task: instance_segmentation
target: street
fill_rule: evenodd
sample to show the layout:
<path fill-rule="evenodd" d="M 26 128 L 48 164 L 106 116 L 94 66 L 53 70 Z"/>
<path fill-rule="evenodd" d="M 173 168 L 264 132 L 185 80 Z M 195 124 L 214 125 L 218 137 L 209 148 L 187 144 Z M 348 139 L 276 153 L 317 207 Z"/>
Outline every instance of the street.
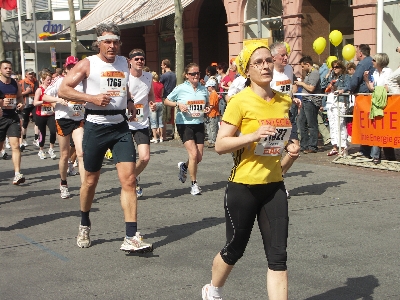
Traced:
<path fill-rule="evenodd" d="M 120 189 L 115 166 L 105 159 L 91 214 L 92 229 L 91 233 L 92 245 L 89 249 L 77 248 L 76 239 L 80 219 L 79 208 L 79 176 L 67 178 L 72 199 L 61 199 L 59 189 L 58 160 L 40 160 L 37 155 L 37 148 L 30 144 L 22 155 L 22 172 L 26 177 L 26 183 L 19 186 L 12 185 L 13 170 L 11 159 L 0 160 L 0 299 L 181 299 L 201 299 L 201 287 L 211 281 L 211 265 L 214 257 L 225 244 L 225 232 L 223 203 L 224 189 L 233 162 L 230 155 L 219 156 L 213 149 L 206 149 L 203 160 L 199 165 L 198 182 L 203 191 L 201 196 L 190 196 L 190 179 L 184 184 L 178 181 L 177 163 L 188 158 L 181 142 L 171 141 L 151 145 L 151 160 L 140 179 L 145 195 L 138 200 L 138 227 L 146 242 L 154 243 L 153 253 L 129 254 L 119 250 L 125 233 L 125 226 L 119 200 Z M 330 164 L 325 153 L 302 155 L 289 171 L 285 179 L 286 188 L 290 191 L 289 208 L 290 219 L 288 249 L 289 299 L 312 300 L 400 299 L 399 251 L 400 247 L 400 218 L 399 173 Z M 235 266 L 224 288 L 224 300 L 267 299 L 266 282 L 267 264 L 259 231 L 256 223 L 244 257 Z"/>

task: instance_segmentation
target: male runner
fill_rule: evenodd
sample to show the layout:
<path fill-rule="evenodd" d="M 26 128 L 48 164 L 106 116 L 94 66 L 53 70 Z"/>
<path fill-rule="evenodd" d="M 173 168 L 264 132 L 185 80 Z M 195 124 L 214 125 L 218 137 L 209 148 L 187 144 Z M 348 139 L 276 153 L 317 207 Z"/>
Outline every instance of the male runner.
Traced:
<path fill-rule="evenodd" d="M 126 109 L 128 105 L 128 113 L 136 114 L 133 101 L 127 101 L 130 97 L 127 86 L 129 73 L 127 59 L 118 55 L 120 48 L 120 29 L 114 24 L 99 24 L 96 28 L 97 40 L 99 53 L 86 58 L 77 63 L 73 69 L 66 75 L 60 87 L 59 96 L 67 100 L 87 102 L 86 107 L 87 118 L 84 127 L 84 133 L 82 145 L 85 174 L 84 181 L 81 187 L 80 196 L 81 221 L 77 241 L 77 245 L 82 248 L 88 248 L 91 243 L 89 234 L 91 229 L 91 223 L 89 216 L 105 153 L 109 147 L 112 151 L 121 185 L 121 203 L 124 213 L 126 228 L 126 236 L 120 249 L 125 251 L 152 250 L 152 245 L 145 243 L 137 229 L 137 200 L 135 187 L 136 183 L 135 172 L 135 150 L 131 134 L 126 119 Z M 84 88 L 83 93 L 74 89 L 82 80 Z"/>

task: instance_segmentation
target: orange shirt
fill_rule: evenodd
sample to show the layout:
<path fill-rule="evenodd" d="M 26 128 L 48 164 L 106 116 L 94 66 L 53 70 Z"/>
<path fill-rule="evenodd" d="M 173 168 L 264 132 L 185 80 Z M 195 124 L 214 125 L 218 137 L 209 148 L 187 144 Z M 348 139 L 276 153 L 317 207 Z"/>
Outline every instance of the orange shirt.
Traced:
<path fill-rule="evenodd" d="M 220 115 L 219 112 L 219 101 L 217 92 L 215 90 L 211 92 L 209 96 L 209 105 L 212 106 L 212 107 L 208 115 L 208 116 L 213 118 Z"/>

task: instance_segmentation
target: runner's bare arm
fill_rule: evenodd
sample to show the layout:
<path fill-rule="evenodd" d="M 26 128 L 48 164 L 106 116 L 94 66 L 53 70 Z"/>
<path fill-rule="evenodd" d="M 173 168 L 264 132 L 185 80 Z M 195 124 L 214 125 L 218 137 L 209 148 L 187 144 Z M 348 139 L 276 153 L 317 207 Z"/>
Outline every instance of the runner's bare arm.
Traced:
<path fill-rule="evenodd" d="M 20 109 L 24 107 L 25 106 L 24 101 L 23 95 L 22 94 L 22 90 L 20 86 L 21 85 L 18 85 L 17 98 L 17 109 Z"/>

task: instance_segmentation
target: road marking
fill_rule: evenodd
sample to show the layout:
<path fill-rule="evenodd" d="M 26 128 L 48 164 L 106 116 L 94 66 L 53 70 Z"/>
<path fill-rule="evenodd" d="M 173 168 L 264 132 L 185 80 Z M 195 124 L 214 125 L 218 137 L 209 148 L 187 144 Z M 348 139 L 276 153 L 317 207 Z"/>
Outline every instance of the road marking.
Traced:
<path fill-rule="evenodd" d="M 26 241 L 42 250 L 50 254 L 63 261 L 69 261 L 69 259 L 60 254 L 57 253 L 52 250 L 47 248 L 41 244 L 21 234 L 17 234 L 20 238 Z"/>

